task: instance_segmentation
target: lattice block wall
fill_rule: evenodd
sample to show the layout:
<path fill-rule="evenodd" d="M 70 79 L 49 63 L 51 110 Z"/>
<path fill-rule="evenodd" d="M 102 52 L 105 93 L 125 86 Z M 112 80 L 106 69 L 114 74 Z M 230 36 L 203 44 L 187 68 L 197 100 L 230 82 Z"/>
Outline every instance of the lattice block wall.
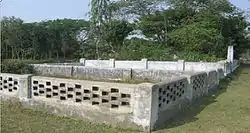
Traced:
<path fill-rule="evenodd" d="M 191 79 L 192 89 L 192 98 L 194 98 L 202 96 L 207 93 L 207 82 L 206 84 L 207 78 L 207 74 L 205 73 L 200 73 L 196 75 L 192 75 L 190 81 Z"/>
<path fill-rule="evenodd" d="M 159 106 L 159 111 L 163 111 L 167 109 L 172 105 L 180 104 L 179 103 L 179 101 L 185 98 L 185 96 L 187 92 L 188 82 L 186 78 L 182 78 L 180 79 L 165 83 L 160 83 L 159 86 L 159 100 L 158 104 L 159 102 L 158 108 Z"/>
<path fill-rule="evenodd" d="M 18 93 L 19 85 L 18 78 L 17 78 L 12 75 L 7 76 L 9 75 L 0 75 L 0 92 L 7 93 L 15 95 Z"/>
<path fill-rule="evenodd" d="M 127 84 L 109 83 L 89 81 L 79 80 L 71 80 L 56 78 L 38 77 L 36 76 L 32 78 L 32 94 L 33 98 L 41 98 L 58 100 L 68 102 L 84 104 L 89 104 L 95 106 L 99 106 L 116 109 L 117 108 L 131 108 L 131 99 L 135 85 L 131 84 Z"/>
<path fill-rule="evenodd" d="M 28 83 L 30 75 L 24 75 L 12 74 L 4 73 L 0 73 L 0 93 L 13 96 L 18 97 L 28 98 Z"/>
<path fill-rule="evenodd" d="M 207 73 L 207 77 L 208 75 L 207 80 L 208 89 L 212 89 L 214 87 L 219 84 L 219 78 L 218 80 L 219 76 L 218 76 L 216 71 L 211 71 Z"/>

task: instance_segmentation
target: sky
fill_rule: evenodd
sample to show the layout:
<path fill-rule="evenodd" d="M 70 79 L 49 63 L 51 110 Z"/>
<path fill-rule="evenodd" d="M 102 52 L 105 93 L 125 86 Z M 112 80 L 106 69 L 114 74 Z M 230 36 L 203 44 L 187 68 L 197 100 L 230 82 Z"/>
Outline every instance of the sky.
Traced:
<path fill-rule="evenodd" d="M 88 19 L 88 18 L 87 14 L 90 9 L 89 4 L 90 0 L 3 0 L 0 4 L 0 13 L 1 17 L 4 16 L 13 16 L 18 17 L 25 21 L 26 22 L 38 22 L 44 20 L 50 20 L 59 18 L 60 19 L 66 18 L 79 19 Z M 242 9 L 250 9 L 250 1 L 248 0 L 230 0 L 232 3 Z"/>

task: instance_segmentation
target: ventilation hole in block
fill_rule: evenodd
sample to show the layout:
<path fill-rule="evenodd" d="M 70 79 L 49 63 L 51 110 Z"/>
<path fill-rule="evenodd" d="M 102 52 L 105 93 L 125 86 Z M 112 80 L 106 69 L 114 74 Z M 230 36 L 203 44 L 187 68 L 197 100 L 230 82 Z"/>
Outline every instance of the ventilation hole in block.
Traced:
<path fill-rule="evenodd" d="M 60 100 L 66 100 L 66 97 L 62 96 L 60 96 Z"/>
<path fill-rule="evenodd" d="M 162 97 L 160 95 L 159 100 L 162 100 Z"/>
<path fill-rule="evenodd" d="M 66 91 L 64 90 L 60 90 L 61 95 L 62 94 L 66 94 Z"/>
<path fill-rule="evenodd" d="M 75 99 L 75 102 L 82 102 L 82 99 Z"/>
<path fill-rule="evenodd" d="M 77 96 L 81 96 L 83 94 L 80 92 L 76 92 L 76 93 Z"/>
<path fill-rule="evenodd" d="M 170 98 L 171 99 L 174 97 L 171 95 Z"/>
<path fill-rule="evenodd" d="M 170 90 L 170 86 L 167 86 L 167 90 Z"/>
<path fill-rule="evenodd" d="M 51 98 L 53 96 L 49 95 L 46 95 L 46 98 Z"/>
<path fill-rule="evenodd" d="M 181 97 L 183 95 L 181 94 L 178 96 Z"/>
<path fill-rule="evenodd" d="M 60 83 L 59 87 L 60 86 L 61 87 L 65 87 L 65 83 Z"/>
<path fill-rule="evenodd" d="M 42 90 L 39 90 L 40 95 L 41 94 L 42 94 L 46 93 Z"/>
<path fill-rule="evenodd" d="M 4 88 L 5 89 L 9 88 L 5 85 Z"/>
<path fill-rule="evenodd" d="M 158 106 L 160 109 L 161 105 L 161 104 L 159 104 Z"/>
<path fill-rule="evenodd" d="M 171 96 L 170 95 L 170 93 L 167 93 L 167 97 Z"/>
<path fill-rule="evenodd" d="M 71 86 L 70 88 L 69 86 L 68 91 L 74 91 L 74 90 Z"/>
<path fill-rule="evenodd" d="M 178 85 L 174 84 L 174 88 L 175 87 Z"/>
<path fill-rule="evenodd" d="M 93 94 L 92 97 L 94 98 L 98 98 L 100 96 L 97 94 Z"/>
<path fill-rule="evenodd" d="M 166 101 L 167 105 L 170 101 L 168 100 Z"/>
<path fill-rule="evenodd" d="M 183 89 L 185 86 L 185 84 L 182 84 Z"/>
<path fill-rule="evenodd" d="M 14 85 L 10 84 L 9 83 L 9 87 L 12 87 Z"/>
<path fill-rule="evenodd" d="M 51 94 L 54 96 L 58 96 L 58 93 L 54 92 Z"/>
<path fill-rule="evenodd" d="M 176 90 L 174 90 L 173 94 L 176 94 Z"/>
<path fill-rule="evenodd" d="M 18 81 L 14 81 L 14 85 L 18 85 Z"/>
<path fill-rule="evenodd" d="M 0 86 L 0 90 L 3 90 L 2 86 L 1 88 Z"/>
<path fill-rule="evenodd" d="M 172 87 L 170 91 L 173 92 L 173 88 Z"/>
<path fill-rule="evenodd" d="M 58 90 L 58 86 L 52 86 L 53 90 Z"/>
<path fill-rule="evenodd" d="M 131 98 L 131 95 L 129 94 L 121 94 L 121 98 Z"/>
<path fill-rule="evenodd" d="M 83 97 L 83 100 L 90 100 L 90 97 Z"/>
<path fill-rule="evenodd" d="M 84 89 L 84 93 L 90 93 L 90 90 L 86 89 Z"/>
<path fill-rule="evenodd" d="M 40 95 L 36 92 L 34 92 L 33 94 L 34 96 L 38 96 Z"/>
<path fill-rule="evenodd" d="M 173 101 L 177 100 L 176 99 L 175 95 L 173 98 Z"/>
<path fill-rule="evenodd" d="M 9 92 L 12 92 L 12 89 L 9 89 Z"/>
<path fill-rule="evenodd" d="M 92 91 L 98 91 L 99 89 L 100 88 L 96 86 L 92 86 Z"/>
<path fill-rule="evenodd" d="M 119 91 L 119 89 L 113 88 L 111 88 L 111 93 L 118 93 Z"/>
<path fill-rule="evenodd" d="M 0 83 L 1 86 L 3 84 L 1 83 Z"/>
<path fill-rule="evenodd" d="M 111 99 L 112 100 L 117 100 L 119 98 L 117 97 L 112 96 Z"/>
<path fill-rule="evenodd" d="M 94 101 L 93 100 L 92 105 L 99 105 L 99 102 Z"/>
<path fill-rule="evenodd" d="M 38 90 L 38 87 L 37 86 L 33 86 L 33 90 Z"/>
<path fill-rule="evenodd" d="M 9 77 L 8 80 L 9 81 L 13 81 L 13 78 Z"/>
<path fill-rule="evenodd" d="M 46 82 L 46 85 L 49 86 L 51 85 L 51 82 Z"/>
<path fill-rule="evenodd" d="M 113 104 L 111 104 L 111 108 L 119 108 L 119 105 Z"/>
<path fill-rule="evenodd" d="M 162 92 L 162 88 L 159 88 L 159 92 L 161 93 Z"/>
<path fill-rule="evenodd" d="M 75 88 L 77 89 L 81 89 L 81 85 L 75 84 Z"/>
<path fill-rule="evenodd" d="M 183 89 L 182 94 L 184 94 L 184 90 Z"/>
<path fill-rule="evenodd" d="M 176 95 L 179 96 L 179 92 L 177 92 Z"/>
<path fill-rule="evenodd" d="M 46 92 L 51 92 L 53 90 L 50 88 L 46 88 Z"/>
<path fill-rule="evenodd" d="M 0 77 L 0 80 L 2 80 L 2 77 Z"/>
<path fill-rule="evenodd" d="M 129 102 L 126 102 L 122 101 L 121 104 L 123 106 L 129 106 L 130 105 Z"/>
<path fill-rule="evenodd" d="M 108 92 L 106 91 L 102 91 L 102 96 L 107 96 L 108 94 Z"/>
<path fill-rule="evenodd" d="M 68 94 L 67 97 L 69 98 L 73 98 L 73 95 L 72 94 Z"/>
<path fill-rule="evenodd" d="M 13 90 L 17 90 L 17 87 L 13 87 Z"/>
<path fill-rule="evenodd" d="M 35 81 L 34 79 L 33 84 L 38 84 L 38 81 Z"/>
<path fill-rule="evenodd" d="M 39 88 L 44 88 L 44 85 L 43 84 L 39 84 Z"/>
<path fill-rule="evenodd" d="M 108 103 L 110 101 L 106 99 L 102 99 L 102 103 Z"/>
<path fill-rule="evenodd" d="M 163 101 L 164 102 L 167 100 L 164 98 Z"/>
<path fill-rule="evenodd" d="M 5 80 L 4 79 L 4 83 L 7 83 L 9 81 Z"/>
<path fill-rule="evenodd" d="M 182 85 L 183 83 L 181 80 L 180 84 Z"/>
<path fill-rule="evenodd" d="M 163 94 L 164 95 L 167 93 L 164 89 Z"/>

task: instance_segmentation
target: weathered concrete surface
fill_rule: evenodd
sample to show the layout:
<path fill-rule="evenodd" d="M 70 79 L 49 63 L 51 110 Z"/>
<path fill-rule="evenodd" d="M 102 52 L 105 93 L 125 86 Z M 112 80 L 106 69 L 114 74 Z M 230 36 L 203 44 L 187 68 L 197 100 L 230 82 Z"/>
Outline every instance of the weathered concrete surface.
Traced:
<path fill-rule="evenodd" d="M 6 101 L 19 102 L 23 107 L 31 109 L 48 113 L 58 115 L 58 116 L 71 117 L 81 120 L 102 124 L 110 125 L 113 127 L 126 128 L 138 130 L 143 130 L 143 127 L 138 125 L 132 121 L 131 121 L 133 118 L 133 114 L 123 113 L 118 113 L 109 109 L 105 108 L 95 108 L 80 104 L 75 104 L 64 102 L 54 101 L 43 99 L 32 99 L 22 98 L 20 99 L 16 97 L 1 94 L 0 97 L 1 101 Z"/>
<path fill-rule="evenodd" d="M 73 71 L 72 74 L 73 72 L 72 76 L 78 78 L 96 79 L 97 80 L 106 79 L 104 80 L 111 79 L 109 80 L 116 79 L 131 79 L 131 69 L 127 69 L 111 68 L 93 68 L 89 67 L 75 66 L 72 71 Z"/>
<path fill-rule="evenodd" d="M 73 73 L 72 72 L 72 67 L 74 66 L 70 65 L 55 65 L 39 64 L 33 64 L 34 69 L 37 74 L 42 75 L 58 76 L 61 77 L 71 77 Z"/>
<path fill-rule="evenodd" d="M 28 98 L 30 95 L 30 91 L 29 93 L 28 89 L 20 89 L 23 88 L 28 88 L 29 84 L 30 86 L 30 81 L 31 75 L 20 75 L 16 74 L 0 73 L 0 93 L 3 93 L 7 95 L 20 97 L 24 97 Z"/>
<path fill-rule="evenodd" d="M 168 80 L 168 81 L 173 79 L 177 77 L 182 77 L 180 76 L 184 73 L 183 72 L 177 71 L 170 71 L 162 70 L 146 69 L 132 69 L 132 79 L 137 79 L 147 81 L 161 82 L 162 81 Z"/>
<path fill-rule="evenodd" d="M 21 102 L 23 106 L 34 109 L 44 111 L 58 115 L 65 116 L 75 117 L 79 119 L 84 119 L 98 123 L 110 124 L 114 126 L 120 126 L 123 128 L 128 128 L 137 129 L 145 131 L 154 131 L 168 124 L 169 120 L 179 114 L 194 102 L 210 92 L 208 91 L 216 89 L 219 79 L 223 77 L 221 70 L 213 70 L 205 72 L 193 73 L 195 72 L 170 72 L 162 70 L 136 70 L 131 73 L 137 75 L 137 76 L 159 78 L 164 81 L 155 84 L 151 83 L 133 84 L 112 83 L 92 81 L 45 77 L 41 76 L 33 76 L 29 79 L 27 76 L 22 80 L 26 82 L 19 82 L 19 78 L 17 78 L 19 84 L 23 84 L 19 89 L 20 93 L 14 93 L 14 94 L 1 90 L 0 95 L 2 100 L 16 99 Z M 22 76 L 7 74 L 3 74 L 7 76 L 2 76 L 1 82 L 8 82 L 8 81 L 3 80 L 12 76 L 17 77 Z M 93 72 L 94 75 L 99 75 L 109 77 L 103 74 Z M 9 85 L 6 89 L 7 90 L 13 86 Z M 80 73 L 81 70 L 75 71 Z"/>

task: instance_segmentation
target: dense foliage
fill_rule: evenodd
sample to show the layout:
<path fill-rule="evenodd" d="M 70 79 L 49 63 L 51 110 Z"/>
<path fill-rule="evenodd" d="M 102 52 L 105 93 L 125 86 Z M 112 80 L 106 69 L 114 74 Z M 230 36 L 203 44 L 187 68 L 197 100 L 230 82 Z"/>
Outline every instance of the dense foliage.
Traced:
<path fill-rule="evenodd" d="M 104 59 L 110 58 L 123 59 L 136 59 L 147 58 L 151 60 L 164 60 L 183 59 L 197 61 L 201 60 L 212 61 L 227 57 L 226 56 L 228 45 L 235 45 L 236 57 L 250 48 L 250 40 L 247 36 L 250 32 L 245 29 L 249 24 L 247 21 L 245 13 L 234 6 L 227 0 L 146 0 L 140 0 L 136 1 L 130 0 L 125 1 L 123 0 L 114 1 L 106 0 L 92 0 L 91 5 L 91 18 L 89 21 L 85 20 L 76 20 L 68 19 L 54 20 L 32 23 L 25 23 L 21 19 L 13 17 L 4 17 L 2 20 L 1 57 L 5 59 L 27 59 L 38 60 L 57 59 L 61 58 L 68 59 L 76 59 L 82 57 L 90 59 L 95 59 L 99 58 Z M 127 37 L 136 31 L 141 31 L 146 39 L 135 38 L 129 39 Z M 129 19 L 132 15 L 134 20 Z"/>
<path fill-rule="evenodd" d="M 4 73 L 8 73 L 23 74 L 34 74 L 35 71 L 34 70 L 32 66 L 28 64 L 31 63 L 31 61 L 14 60 L 5 60 L 1 62 L 1 72 Z M 32 62 L 33 63 L 33 60 Z"/>

